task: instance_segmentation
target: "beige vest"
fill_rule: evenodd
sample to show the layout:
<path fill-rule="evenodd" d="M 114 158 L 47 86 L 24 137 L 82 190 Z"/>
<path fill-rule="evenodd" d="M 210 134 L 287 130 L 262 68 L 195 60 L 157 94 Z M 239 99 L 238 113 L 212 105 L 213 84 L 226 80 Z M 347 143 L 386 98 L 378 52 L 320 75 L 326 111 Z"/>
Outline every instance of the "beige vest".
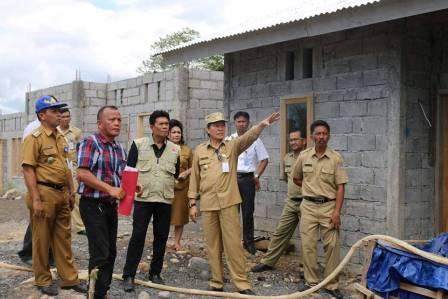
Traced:
<path fill-rule="evenodd" d="M 136 198 L 137 201 L 150 202 L 160 202 L 170 204 L 174 196 L 174 190 L 175 180 L 174 175 L 176 171 L 176 165 L 180 150 L 180 147 L 169 141 L 166 141 L 166 146 L 160 158 L 156 158 L 152 145 L 154 144 L 152 136 L 148 136 L 134 140 L 138 150 L 138 159 L 136 167 L 139 171 L 139 176 L 138 180 L 143 189 L 143 192 L 141 196 Z"/>

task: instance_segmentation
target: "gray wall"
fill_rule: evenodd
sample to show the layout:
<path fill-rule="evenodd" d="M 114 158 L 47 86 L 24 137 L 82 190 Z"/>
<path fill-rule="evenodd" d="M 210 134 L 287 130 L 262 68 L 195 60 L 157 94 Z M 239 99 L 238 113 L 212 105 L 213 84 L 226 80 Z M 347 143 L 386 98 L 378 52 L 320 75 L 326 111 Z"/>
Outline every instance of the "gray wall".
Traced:
<path fill-rule="evenodd" d="M 343 155 L 350 181 L 346 186 L 346 193 L 342 219 L 343 227 L 341 239 L 344 253 L 356 240 L 370 234 L 385 233 L 404 238 L 430 238 L 434 232 L 434 218 L 431 214 L 434 208 L 434 167 L 428 164 L 430 138 L 415 101 L 419 96 L 427 107 L 429 98 L 428 86 L 430 77 L 427 64 L 428 56 L 428 25 L 412 20 L 401 20 L 379 24 L 237 52 L 226 55 L 225 84 L 225 106 L 230 117 L 239 109 L 249 112 L 253 121 L 259 121 L 273 111 L 279 110 L 281 97 L 288 97 L 310 95 L 314 101 L 314 119 L 323 119 L 329 122 L 331 129 L 330 145 Z M 287 185 L 279 180 L 279 125 L 275 125 L 262 134 L 262 138 L 271 156 L 268 168 L 262 179 L 262 191 L 256 194 L 256 229 L 272 233 L 281 213 Z M 300 51 L 304 48 L 313 48 L 313 79 L 301 79 L 300 58 L 297 62 L 295 80 L 285 81 L 285 51 Z M 431 20 L 434 15 L 427 15 L 416 19 Z"/>

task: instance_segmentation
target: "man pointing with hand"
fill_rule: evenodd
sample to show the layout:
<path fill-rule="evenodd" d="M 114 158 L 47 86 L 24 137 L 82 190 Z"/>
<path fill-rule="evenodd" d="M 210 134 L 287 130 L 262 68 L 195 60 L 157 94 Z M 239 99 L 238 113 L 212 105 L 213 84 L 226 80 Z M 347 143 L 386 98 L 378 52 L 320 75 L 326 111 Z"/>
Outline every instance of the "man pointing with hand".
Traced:
<path fill-rule="evenodd" d="M 197 146 L 194 155 L 188 195 L 189 199 L 190 216 L 193 222 L 197 222 L 198 210 L 196 206 L 196 197 L 200 192 L 201 200 L 201 209 L 203 216 L 203 227 L 212 275 L 209 289 L 213 291 L 223 291 L 223 273 L 222 254 L 224 250 L 231 277 L 235 286 L 241 294 L 254 295 L 249 283 L 245 269 L 245 258 L 243 248 L 240 239 L 240 218 L 238 210 L 241 199 L 238 189 L 237 180 L 237 170 L 238 156 L 250 146 L 259 136 L 264 129 L 279 119 L 280 114 L 275 112 L 238 138 L 229 141 L 225 140 L 226 121 L 222 112 L 216 112 L 206 116 L 205 120 L 209 137 L 208 141 Z"/>

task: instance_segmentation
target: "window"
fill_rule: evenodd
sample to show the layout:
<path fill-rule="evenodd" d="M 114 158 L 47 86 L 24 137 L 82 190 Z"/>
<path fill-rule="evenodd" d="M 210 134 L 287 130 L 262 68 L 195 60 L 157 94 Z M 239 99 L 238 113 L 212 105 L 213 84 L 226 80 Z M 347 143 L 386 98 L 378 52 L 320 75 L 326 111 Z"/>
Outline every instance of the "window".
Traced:
<path fill-rule="evenodd" d="M 145 84 L 144 85 L 144 103 L 150 102 L 149 101 L 149 84 L 147 83 Z"/>
<path fill-rule="evenodd" d="M 307 146 L 311 146 L 310 126 L 313 120 L 313 103 L 312 96 L 303 97 L 285 98 L 280 99 L 281 126 L 280 143 L 280 152 L 282 160 L 284 156 L 289 150 L 288 138 L 291 131 L 300 129 L 307 138 Z M 280 172 L 281 177 L 284 177 L 283 167 L 283 163 L 281 163 Z"/>
<path fill-rule="evenodd" d="M 308 78 L 312 78 L 313 76 L 313 49 L 311 48 L 304 48 L 302 52 L 302 77 L 303 79 Z"/>
<path fill-rule="evenodd" d="M 290 52 L 286 52 L 285 63 L 285 80 L 294 80 L 294 74 L 295 70 L 294 66 L 295 62 L 295 52 L 289 51 Z"/>
<path fill-rule="evenodd" d="M 161 81 L 157 81 L 157 101 L 160 101 L 160 95 L 161 97 L 160 93 L 161 85 Z"/>

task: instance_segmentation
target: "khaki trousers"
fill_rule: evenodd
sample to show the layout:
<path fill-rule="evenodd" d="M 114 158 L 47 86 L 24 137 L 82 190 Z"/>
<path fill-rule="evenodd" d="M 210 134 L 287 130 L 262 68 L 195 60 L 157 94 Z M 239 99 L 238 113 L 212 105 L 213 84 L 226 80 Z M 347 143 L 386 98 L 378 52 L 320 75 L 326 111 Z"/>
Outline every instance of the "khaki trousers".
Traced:
<path fill-rule="evenodd" d="M 250 288 L 245 267 L 245 258 L 242 244 L 241 243 L 239 205 L 235 205 L 216 211 L 206 211 L 202 212 L 203 218 L 203 229 L 208 251 L 208 258 L 212 274 L 210 285 L 212 287 L 219 288 L 223 288 L 223 269 L 222 254 L 224 250 L 231 278 L 236 288 L 240 291 Z"/>
<path fill-rule="evenodd" d="M 71 218 L 72 230 L 76 233 L 85 230 L 85 227 L 81 218 L 79 207 L 80 195 L 76 194 L 75 198 L 74 207 L 71 213 Z M 75 192 L 77 191 L 78 187 L 78 182 L 76 178 L 76 170 L 73 170 L 72 173 Z"/>
<path fill-rule="evenodd" d="M 339 235 L 339 231 L 332 228 L 330 222 L 331 216 L 335 208 L 335 201 L 331 201 L 323 204 L 314 203 L 303 199 L 300 209 L 301 210 L 300 233 L 302 244 L 302 253 L 305 279 L 308 285 L 316 285 L 319 281 L 317 270 L 317 240 L 319 229 L 324 247 L 326 264 L 325 266 L 324 277 L 327 277 L 338 266 L 340 257 Z M 338 277 L 333 280 L 325 287 L 330 290 L 334 290 L 338 288 Z"/>
<path fill-rule="evenodd" d="M 26 201 L 29 209 L 32 229 L 32 266 L 35 277 L 35 285 L 40 286 L 49 286 L 52 282 L 48 258 L 49 247 L 51 247 L 53 252 L 58 274 L 61 280 L 61 286 L 71 286 L 79 284 L 78 272 L 74 262 L 71 245 L 70 209 L 66 200 L 65 193 L 46 186 L 38 185 L 38 190 L 44 207 L 45 217 L 35 217 L 33 211 L 33 205 L 29 194 L 26 195 Z"/>
<path fill-rule="evenodd" d="M 300 218 L 300 202 L 287 199 L 284 206 L 282 213 L 271 241 L 269 247 L 268 251 L 264 257 L 262 258 L 261 263 L 272 267 L 277 263 L 290 241 L 299 222 Z"/>

